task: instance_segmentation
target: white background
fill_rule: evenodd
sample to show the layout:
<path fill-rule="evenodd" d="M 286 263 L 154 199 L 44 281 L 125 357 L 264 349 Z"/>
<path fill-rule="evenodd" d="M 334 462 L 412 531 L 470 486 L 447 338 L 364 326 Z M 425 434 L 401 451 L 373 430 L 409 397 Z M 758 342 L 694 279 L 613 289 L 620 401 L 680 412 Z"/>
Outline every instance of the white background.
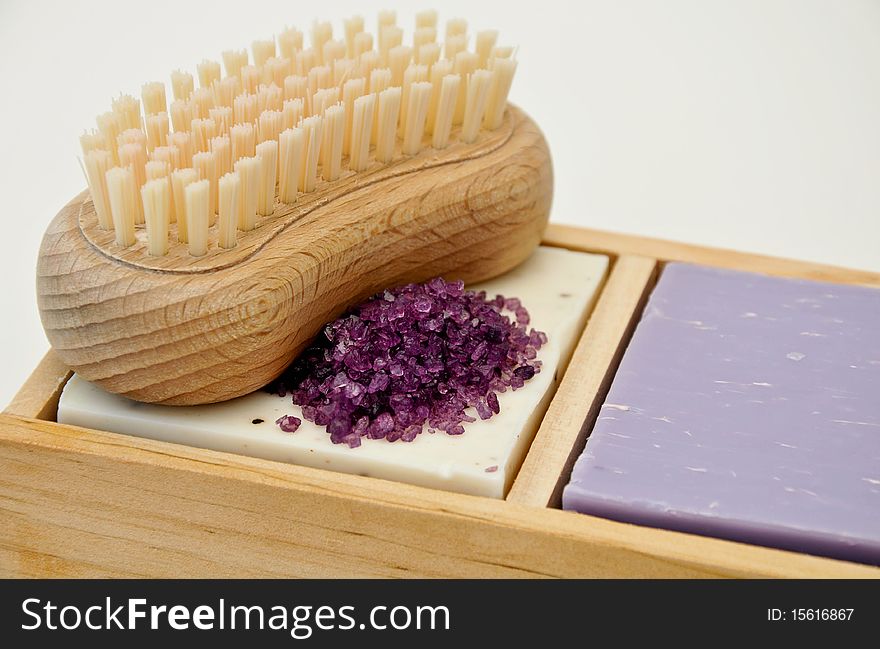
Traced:
<path fill-rule="evenodd" d="M 880 2 L 867 0 L 741 0 L 473 2 L 436 1 L 441 20 L 462 15 L 474 30 L 497 27 L 501 44 L 519 45 L 519 66 L 511 97 L 543 127 L 553 153 L 556 181 L 552 220 L 880 271 Z M 6 404 L 48 347 L 39 323 L 34 294 L 35 259 L 43 229 L 59 208 L 85 185 L 76 160 L 79 135 L 121 90 L 138 96 L 143 81 L 166 79 L 178 66 L 195 73 L 195 63 L 295 24 L 305 32 L 315 18 L 332 20 L 339 35 L 342 18 L 359 13 L 374 27 L 376 10 L 397 6 L 399 23 L 410 30 L 415 10 L 432 6 L 406 2 L 186 1 L 51 2 L 0 0 L 0 172 L 6 239 L 0 265 L 4 301 L 0 329 L 0 405 Z"/>

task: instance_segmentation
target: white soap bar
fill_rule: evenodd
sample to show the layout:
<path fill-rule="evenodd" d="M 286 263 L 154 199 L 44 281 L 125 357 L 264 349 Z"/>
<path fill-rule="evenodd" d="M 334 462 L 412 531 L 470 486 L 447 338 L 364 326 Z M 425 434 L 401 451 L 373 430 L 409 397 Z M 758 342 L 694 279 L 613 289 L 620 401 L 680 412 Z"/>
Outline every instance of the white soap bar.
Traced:
<path fill-rule="evenodd" d="M 359 474 L 463 493 L 499 498 L 505 495 L 555 390 L 557 372 L 567 361 L 585 323 L 608 266 L 608 257 L 541 246 L 525 263 L 501 277 L 470 287 L 521 299 L 531 316 L 531 326 L 548 334 L 549 342 L 538 351 L 544 367 L 522 389 L 499 394 L 500 413 L 489 419 L 466 424 L 463 436 L 422 433 L 412 442 L 364 439 L 360 447 L 353 449 L 344 444 L 332 444 L 326 429 L 305 420 L 289 396 L 282 397 L 260 391 L 224 403 L 185 407 L 142 404 L 107 392 L 75 375 L 68 381 L 59 402 L 58 419 L 61 423 L 349 473 Z M 274 422 L 285 413 L 304 420 L 296 433 L 282 432 Z"/>

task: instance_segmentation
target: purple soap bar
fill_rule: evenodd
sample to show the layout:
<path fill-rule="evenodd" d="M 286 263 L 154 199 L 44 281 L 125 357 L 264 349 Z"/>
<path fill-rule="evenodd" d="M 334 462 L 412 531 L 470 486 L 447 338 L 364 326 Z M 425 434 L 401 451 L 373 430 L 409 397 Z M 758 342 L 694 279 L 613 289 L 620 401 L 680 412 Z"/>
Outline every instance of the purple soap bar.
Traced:
<path fill-rule="evenodd" d="M 682 264 L 668 264 L 664 270 L 626 352 L 591 435 L 563 495 L 563 508 L 625 521 L 880 565 L 880 290 L 782 278 Z"/>

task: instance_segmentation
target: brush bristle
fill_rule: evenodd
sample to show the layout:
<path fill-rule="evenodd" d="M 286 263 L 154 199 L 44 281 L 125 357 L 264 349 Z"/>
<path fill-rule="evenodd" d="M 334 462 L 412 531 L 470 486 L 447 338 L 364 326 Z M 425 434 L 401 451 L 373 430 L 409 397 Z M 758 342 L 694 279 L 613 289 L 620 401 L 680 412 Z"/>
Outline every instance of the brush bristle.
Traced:
<path fill-rule="evenodd" d="M 407 43 L 394 11 L 378 13 L 375 36 L 366 30 L 362 16 L 344 19 L 342 33 L 335 38 L 330 22 L 316 22 L 306 32 L 286 27 L 274 38 L 252 41 L 250 49 L 224 50 L 218 60 L 205 59 L 196 65 L 196 75 L 177 69 L 170 74 L 170 104 L 162 81 L 143 84 L 139 97 L 122 94 L 112 101 L 111 110 L 97 117 L 97 128 L 81 135 L 82 162 L 100 230 L 114 230 L 116 246 L 129 247 L 137 242 L 136 230 L 142 223 L 146 234 L 146 255 L 168 255 L 171 239 L 197 258 L 209 252 L 209 228 L 217 226 L 216 248 L 235 248 L 239 231 L 248 232 L 276 213 L 277 204 L 294 204 L 300 194 L 314 192 L 320 185 L 422 152 L 427 147 L 440 151 L 456 141 L 467 144 L 479 141 L 481 129 L 496 130 L 502 125 L 516 65 L 514 48 L 497 46 L 498 34 L 494 29 L 477 32 L 470 50 L 467 21 L 454 17 L 440 29 L 436 11 L 417 12 L 411 40 Z"/>

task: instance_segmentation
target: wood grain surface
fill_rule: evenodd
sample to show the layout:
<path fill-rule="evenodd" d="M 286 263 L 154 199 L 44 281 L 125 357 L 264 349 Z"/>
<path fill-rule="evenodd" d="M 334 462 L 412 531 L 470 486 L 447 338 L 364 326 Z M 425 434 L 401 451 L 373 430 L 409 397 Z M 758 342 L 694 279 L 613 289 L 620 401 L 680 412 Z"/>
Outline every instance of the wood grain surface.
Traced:
<path fill-rule="evenodd" d="M 359 476 L 354 476 L 4 415 L 0 417 L 0 516 L 0 576 L 59 577 L 797 577 L 878 577 L 877 568 L 720 540 L 614 522 L 582 514 L 445 492 Z"/>
<path fill-rule="evenodd" d="M 612 273 L 550 407 L 546 421 L 523 464 L 523 473 L 507 501 L 479 498 L 56 424 L 34 419 L 52 417 L 68 368 L 54 352 L 48 354 L 0 418 L 0 517 L 0 575 L 41 577 L 130 576 L 212 576 L 645 577 L 880 577 L 879 568 L 628 524 L 544 507 L 566 475 L 565 464 L 592 423 L 589 394 L 601 394 L 603 379 L 613 374 L 614 354 L 595 346 L 625 338 L 626 323 L 637 318 L 640 297 L 652 274 L 650 258 L 687 261 L 791 276 L 880 285 L 879 275 L 785 260 L 550 224 L 543 243 L 592 252 L 607 252 L 616 258 Z"/>
<path fill-rule="evenodd" d="M 573 464 L 583 449 L 586 438 L 596 418 L 626 346 L 654 280 L 658 263 L 656 259 L 624 254 L 616 260 L 586 327 L 573 353 L 569 366 L 543 419 L 534 440 L 507 496 L 507 501 L 540 507 L 559 507 L 562 489 L 567 481 Z"/>
<path fill-rule="evenodd" d="M 654 257 L 664 262 L 677 261 L 780 276 L 830 282 L 874 286 L 880 286 L 880 273 L 856 269 L 819 264 L 807 261 L 775 257 L 728 249 L 709 247 L 667 240 L 554 223 L 549 226 L 545 234 L 544 244 L 615 255 L 632 255 Z"/>
<path fill-rule="evenodd" d="M 64 362 L 50 349 L 44 356 L 38 365 L 4 410 L 4 413 L 13 414 L 25 417 L 50 421 L 56 421 L 58 404 L 63 389 L 68 379 L 72 376 L 72 372 Z"/>
<path fill-rule="evenodd" d="M 523 261 L 539 243 L 547 221 L 552 195 L 552 168 L 547 145 L 538 127 L 521 111 L 511 106 L 505 127 L 470 146 L 458 145 L 445 154 L 427 151 L 388 170 L 374 169 L 329 185 L 243 240 L 241 249 L 185 263 L 179 250 L 156 268 L 143 267 L 145 257 L 135 249 L 117 254 L 82 232 L 89 229 L 83 194 L 71 201 L 52 222 L 43 240 L 37 270 L 38 303 L 44 328 L 56 355 L 78 374 L 108 390 L 141 401 L 180 405 L 221 401 L 253 391 L 277 376 L 325 323 L 365 297 L 388 286 L 441 276 L 475 282 L 503 273 Z"/>

